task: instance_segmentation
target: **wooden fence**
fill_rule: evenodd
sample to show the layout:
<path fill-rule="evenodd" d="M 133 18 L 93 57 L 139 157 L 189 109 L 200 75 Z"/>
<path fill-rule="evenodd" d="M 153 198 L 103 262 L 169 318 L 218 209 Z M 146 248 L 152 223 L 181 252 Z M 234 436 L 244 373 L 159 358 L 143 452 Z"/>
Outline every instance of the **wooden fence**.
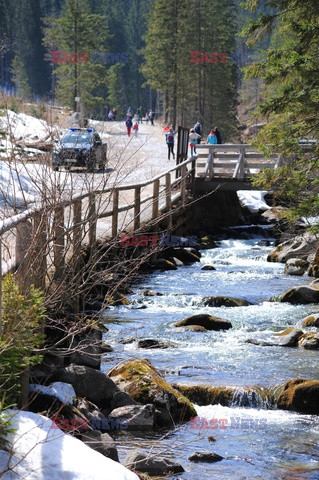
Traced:
<path fill-rule="evenodd" d="M 84 243 L 93 246 L 101 235 L 97 235 L 98 222 L 102 222 L 100 229 L 105 240 L 116 237 L 123 231 L 137 231 L 143 222 L 157 219 L 163 210 L 170 220 L 173 203 L 178 199 L 185 205 L 187 181 L 194 189 L 196 170 L 196 157 L 192 157 L 148 181 L 127 185 L 117 185 L 104 189 L 90 191 L 75 195 L 52 206 L 52 202 L 28 210 L 0 222 L 0 310 L 1 308 L 2 278 L 9 271 L 16 271 L 23 285 L 27 286 L 33 284 L 37 287 L 45 290 L 49 277 L 59 281 L 64 275 L 66 260 L 77 259 L 80 255 Z M 182 174 L 174 180 L 177 168 Z M 103 223 L 107 218 L 111 219 L 109 225 Z M 125 203 L 127 198 L 133 198 L 129 203 Z M 119 218 L 125 213 L 124 219 Z M 131 216 L 126 214 L 131 211 Z"/>

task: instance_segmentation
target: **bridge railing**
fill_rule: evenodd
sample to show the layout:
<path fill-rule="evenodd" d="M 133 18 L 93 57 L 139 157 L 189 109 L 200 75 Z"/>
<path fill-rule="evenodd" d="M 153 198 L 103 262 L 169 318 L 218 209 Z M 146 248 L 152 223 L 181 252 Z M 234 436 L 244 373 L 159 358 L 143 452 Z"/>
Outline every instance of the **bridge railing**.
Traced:
<path fill-rule="evenodd" d="M 197 146 L 198 158 L 199 160 L 197 165 L 198 169 L 204 168 L 200 175 L 207 181 L 214 179 L 227 178 L 243 181 L 257 174 L 262 168 L 277 168 L 281 163 L 280 157 L 276 155 L 265 159 L 263 154 L 256 152 L 252 146 L 248 144 L 225 144 L 219 145 L 201 144 Z"/>
<path fill-rule="evenodd" d="M 0 316 L 1 308 L 2 277 L 9 271 L 15 271 L 20 282 L 26 288 L 32 284 L 44 291 L 50 282 L 62 279 L 65 273 L 66 263 L 72 257 L 76 260 L 81 254 L 81 250 L 84 244 L 93 246 L 98 238 L 105 240 L 118 237 L 122 231 L 137 231 L 143 222 L 156 221 L 163 211 L 167 217 L 170 225 L 173 203 L 179 198 L 183 205 L 186 199 L 186 185 L 188 181 L 194 189 L 196 170 L 196 155 L 171 168 L 151 179 L 138 183 L 126 185 L 115 185 L 102 189 L 93 190 L 74 195 L 57 203 L 53 201 L 36 206 L 4 220 L 0 221 Z M 177 169 L 182 173 L 176 180 L 175 173 Z"/>

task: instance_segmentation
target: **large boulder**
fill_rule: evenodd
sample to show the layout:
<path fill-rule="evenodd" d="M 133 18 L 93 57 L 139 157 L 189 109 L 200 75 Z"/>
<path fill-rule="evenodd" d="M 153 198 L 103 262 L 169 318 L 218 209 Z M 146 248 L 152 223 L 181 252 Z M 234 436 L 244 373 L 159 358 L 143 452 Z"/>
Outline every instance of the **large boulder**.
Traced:
<path fill-rule="evenodd" d="M 89 367 L 72 364 L 65 368 L 58 370 L 55 375 L 56 380 L 69 383 L 73 386 L 77 396 L 86 398 L 101 408 L 108 407 L 114 394 L 119 390 L 115 383 L 106 375 L 100 371 Z"/>
<path fill-rule="evenodd" d="M 304 348 L 307 350 L 318 350 L 319 348 L 319 333 L 315 332 L 310 332 L 301 336 L 298 343 L 299 346 Z"/>
<path fill-rule="evenodd" d="M 232 297 L 224 296 L 206 296 L 208 297 L 203 297 L 203 304 L 204 306 L 215 307 L 219 307 L 223 306 L 228 307 L 234 307 L 247 306 L 252 305 L 250 302 L 245 299 L 241 299 Z"/>
<path fill-rule="evenodd" d="M 306 317 L 302 320 L 302 326 L 305 327 L 319 327 L 319 313 L 314 313 Z"/>
<path fill-rule="evenodd" d="M 282 392 L 278 399 L 278 408 L 288 410 L 292 410 L 303 413 L 319 415 L 319 380 L 311 380 L 296 378 L 286 383 Z"/>
<path fill-rule="evenodd" d="M 145 405 L 131 405 L 120 407 L 115 409 L 109 414 L 109 418 L 115 420 L 125 421 L 125 425 L 128 430 L 138 430 L 147 431 L 153 429 L 154 423 L 155 408 L 153 404 L 149 404 Z"/>
<path fill-rule="evenodd" d="M 110 370 L 108 374 L 120 389 L 127 392 L 134 400 L 145 405 L 150 403 L 154 405 L 156 409 L 154 422 L 156 426 L 165 427 L 171 427 L 176 422 L 186 421 L 197 414 L 191 402 L 178 391 L 165 381 L 164 377 L 145 359 L 137 359 L 135 360 L 122 362 Z"/>
<path fill-rule="evenodd" d="M 319 285 L 317 286 L 301 285 L 303 286 L 297 286 L 291 289 L 284 293 L 281 297 L 281 301 L 293 304 L 302 304 L 319 303 Z"/>
<path fill-rule="evenodd" d="M 134 450 L 128 454 L 126 458 L 124 463 L 127 468 L 132 469 L 136 471 L 146 473 L 152 476 L 165 476 L 171 474 L 184 472 L 183 467 L 178 463 L 164 457 L 162 457 L 156 454 L 156 456 L 149 456 L 151 455 L 138 450 Z"/>
<path fill-rule="evenodd" d="M 187 317 L 173 325 L 176 327 L 198 326 L 203 327 L 207 330 L 226 330 L 232 328 L 232 323 L 227 320 L 222 319 L 218 317 L 212 316 L 208 314 L 197 314 L 199 315 L 194 315 Z"/>
<path fill-rule="evenodd" d="M 303 331 L 301 329 L 295 328 L 289 328 L 287 329 L 274 335 L 275 339 L 274 341 L 276 345 L 283 346 L 292 347 L 297 345 L 299 338 L 303 335 Z"/>
<path fill-rule="evenodd" d="M 267 261 L 272 262 L 277 262 L 286 263 L 288 259 L 295 258 L 307 260 L 310 255 L 314 254 L 318 241 L 315 235 L 312 235 L 307 233 L 307 234 L 300 236 L 295 237 L 282 243 L 275 248 L 272 252 L 270 252 L 267 258 Z"/>

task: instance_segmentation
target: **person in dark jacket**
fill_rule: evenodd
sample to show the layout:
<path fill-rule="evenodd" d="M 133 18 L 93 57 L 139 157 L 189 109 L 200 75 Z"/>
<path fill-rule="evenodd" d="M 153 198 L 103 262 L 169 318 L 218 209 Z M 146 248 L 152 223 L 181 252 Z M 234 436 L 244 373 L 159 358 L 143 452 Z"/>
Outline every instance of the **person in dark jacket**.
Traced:
<path fill-rule="evenodd" d="M 126 121 L 127 135 L 130 137 L 132 125 L 133 125 L 131 118 L 131 117 L 128 116 Z"/>
<path fill-rule="evenodd" d="M 222 144 L 222 137 L 220 132 L 218 128 L 219 127 L 215 127 L 214 132 L 215 130 L 215 134 L 217 138 L 217 144 Z"/>
<path fill-rule="evenodd" d="M 201 140 L 201 138 L 203 130 L 201 123 L 199 121 L 199 119 L 194 126 L 194 132 L 201 136 L 197 139 L 197 144 L 200 144 Z"/>
<path fill-rule="evenodd" d="M 168 148 L 168 160 L 170 160 L 170 153 L 172 153 L 173 157 L 173 159 L 175 159 L 174 148 L 174 142 L 175 138 L 174 138 L 177 133 L 178 132 L 174 131 L 173 127 L 171 126 L 169 130 L 166 132 L 165 133 L 166 137 L 166 141 Z"/>

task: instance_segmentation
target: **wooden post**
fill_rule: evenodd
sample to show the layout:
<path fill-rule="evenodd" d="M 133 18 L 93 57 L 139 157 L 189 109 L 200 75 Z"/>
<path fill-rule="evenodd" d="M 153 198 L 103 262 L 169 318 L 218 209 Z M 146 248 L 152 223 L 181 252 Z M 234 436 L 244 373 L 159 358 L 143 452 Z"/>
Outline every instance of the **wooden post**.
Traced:
<path fill-rule="evenodd" d="M 165 176 L 166 186 L 165 190 L 166 200 L 166 206 L 168 218 L 168 226 L 169 230 L 172 226 L 172 222 L 171 207 L 172 204 L 171 199 L 171 178 L 170 173 L 167 173 Z"/>
<path fill-rule="evenodd" d="M 33 266 L 31 274 L 31 283 L 33 283 L 35 287 L 40 289 L 44 291 L 46 284 L 47 262 L 47 234 L 46 230 L 47 224 L 47 220 L 44 216 L 44 211 L 35 212 L 33 224 L 32 244 L 32 248 L 30 253 Z M 37 262 L 34 262 L 35 258 L 37 258 Z"/>
<path fill-rule="evenodd" d="M 77 262 L 80 257 L 81 253 L 82 231 L 82 203 L 81 199 L 77 199 L 73 205 L 73 257 L 75 262 Z"/>
<path fill-rule="evenodd" d="M 195 183 L 196 167 L 196 160 L 197 159 L 193 160 L 191 165 L 192 165 L 191 181 L 191 185 L 192 193 L 195 194 Z"/>
<path fill-rule="evenodd" d="M 183 207 L 185 205 L 186 193 L 186 174 L 187 172 L 186 165 L 183 165 L 181 168 L 181 198 Z"/>
<path fill-rule="evenodd" d="M 80 301 L 79 288 L 77 288 L 80 284 L 80 278 L 78 274 L 81 266 L 81 255 L 82 233 L 82 201 L 83 200 L 79 199 L 74 202 L 73 207 L 73 230 L 72 234 L 73 248 L 73 264 L 75 275 L 74 274 L 76 284 L 77 286 L 74 291 L 72 305 L 75 314 L 79 313 L 80 309 Z"/>
<path fill-rule="evenodd" d="M 89 224 L 89 244 L 91 248 L 96 242 L 96 230 L 97 224 L 96 211 L 95 196 L 92 192 L 89 196 L 88 220 Z"/>
<path fill-rule="evenodd" d="M 153 219 L 157 218 L 158 214 L 159 206 L 159 194 L 160 184 L 160 180 L 158 179 L 159 180 L 155 180 L 153 184 L 153 196 L 152 215 L 152 219 Z"/>
<path fill-rule="evenodd" d="M 65 262 L 65 241 L 64 237 L 65 233 L 64 218 L 64 208 L 65 207 L 61 206 L 56 207 L 54 212 L 53 227 L 53 235 L 54 241 L 53 245 L 54 259 L 55 275 L 55 279 L 62 279 L 64 274 Z"/>
<path fill-rule="evenodd" d="M 118 216 L 119 196 L 119 190 L 115 189 L 113 192 L 113 205 L 112 224 L 112 238 L 116 237 L 117 236 L 118 228 Z"/>
<path fill-rule="evenodd" d="M 134 208 L 134 230 L 135 230 L 139 229 L 140 225 L 140 201 L 141 187 L 136 187 L 135 189 Z"/>

